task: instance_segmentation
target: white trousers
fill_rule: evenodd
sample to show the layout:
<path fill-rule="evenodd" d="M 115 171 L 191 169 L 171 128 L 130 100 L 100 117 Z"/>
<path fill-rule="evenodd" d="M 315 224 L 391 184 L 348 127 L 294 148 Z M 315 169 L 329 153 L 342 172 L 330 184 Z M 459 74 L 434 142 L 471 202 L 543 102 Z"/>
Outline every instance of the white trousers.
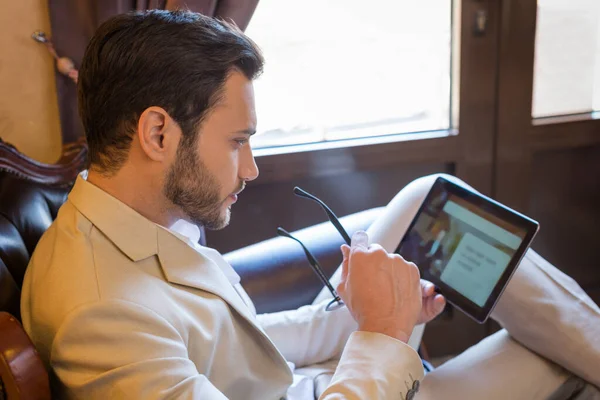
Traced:
<path fill-rule="evenodd" d="M 504 329 L 492 335 L 436 369 L 425 377 L 418 398 L 426 400 L 434 399 L 459 400 L 477 399 L 494 400 L 498 399 L 525 400 L 547 399 L 560 388 L 567 379 L 573 375 L 580 377 L 600 388 L 600 309 L 585 293 L 576 282 L 553 266 L 533 251 L 529 250 L 511 280 L 492 314 L 492 318 L 499 322 Z M 415 180 L 399 192 L 368 230 L 371 243 L 378 243 L 389 252 L 394 252 L 438 174 Z M 324 289 L 314 301 L 319 302 L 331 295 Z M 334 286 L 339 282 L 341 272 L 338 268 L 331 280 Z M 445 178 L 467 187 L 465 183 L 452 176 L 444 175 Z M 593 390 L 598 395 L 590 394 L 586 399 L 600 399 L 600 392 Z"/>

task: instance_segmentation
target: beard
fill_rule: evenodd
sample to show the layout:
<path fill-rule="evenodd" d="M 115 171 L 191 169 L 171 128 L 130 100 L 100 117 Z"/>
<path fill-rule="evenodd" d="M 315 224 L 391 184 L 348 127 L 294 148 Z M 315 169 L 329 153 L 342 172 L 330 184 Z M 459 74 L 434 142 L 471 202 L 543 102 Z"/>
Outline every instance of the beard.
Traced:
<path fill-rule="evenodd" d="M 222 187 L 214 176 L 200 159 L 194 145 L 183 140 L 178 146 L 176 158 L 169 170 L 163 188 L 164 195 L 188 217 L 192 223 L 213 230 L 221 229 L 229 225 L 230 215 L 230 208 L 223 210 L 227 197 L 221 198 Z M 241 182 L 238 189 L 234 193 L 242 190 L 245 184 Z"/>

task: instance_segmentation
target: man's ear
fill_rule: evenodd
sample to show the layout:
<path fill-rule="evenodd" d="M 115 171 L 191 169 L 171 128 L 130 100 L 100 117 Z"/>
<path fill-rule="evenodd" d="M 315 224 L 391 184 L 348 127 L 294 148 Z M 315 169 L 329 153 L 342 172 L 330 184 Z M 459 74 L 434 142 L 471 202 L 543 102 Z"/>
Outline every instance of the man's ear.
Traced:
<path fill-rule="evenodd" d="M 177 124 L 162 107 L 153 106 L 146 109 L 139 117 L 137 131 L 140 146 L 146 155 L 151 159 L 155 161 L 163 161 L 169 158 L 169 156 L 177 147 L 180 138 L 181 132 Z"/>

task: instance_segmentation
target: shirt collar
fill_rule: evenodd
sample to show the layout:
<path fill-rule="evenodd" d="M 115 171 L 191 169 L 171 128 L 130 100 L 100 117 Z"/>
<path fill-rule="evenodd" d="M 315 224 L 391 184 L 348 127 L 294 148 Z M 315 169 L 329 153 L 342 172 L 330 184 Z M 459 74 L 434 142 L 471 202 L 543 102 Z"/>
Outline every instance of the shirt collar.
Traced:
<path fill-rule="evenodd" d="M 184 236 L 192 242 L 195 243 L 199 243 L 201 236 L 201 232 L 198 226 L 187 221 L 183 219 L 179 219 L 174 224 L 169 227 L 170 230 Z"/>
<path fill-rule="evenodd" d="M 180 219 L 168 228 L 176 236 L 185 242 L 191 247 L 198 252 L 214 261 L 225 275 L 231 284 L 235 285 L 240 283 L 240 277 L 230 264 L 225 260 L 219 252 L 211 248 L 205 247 L 199 244 L 201 233 L 198 226 L 182 219 Z"/>

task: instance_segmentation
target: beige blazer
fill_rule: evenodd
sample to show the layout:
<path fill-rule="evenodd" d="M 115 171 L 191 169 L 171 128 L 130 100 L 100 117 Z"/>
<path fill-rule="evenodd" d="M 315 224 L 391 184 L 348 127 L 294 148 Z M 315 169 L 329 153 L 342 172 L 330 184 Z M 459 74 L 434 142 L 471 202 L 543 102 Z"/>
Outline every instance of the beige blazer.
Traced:
<path fill-rule="evenodd" d="M 151 222 L 115 198 L 80 177 L 55 221 L 39 242 L 27 271 L 22 291 L 22 316 L 24 326 L 52 373 L 53 391 L 58 398 L 105 399 L 279 399 L 285 397 L 294 376 L 284 357 L 259 323 L 250 304 L 235 290 L 217 264 L 224 261 L 217 251 L 205 248 L 201 253 L 190 246 L 174 233 Z M 420 359 L 409 346 L 383 335 L 361 332 L 351 333 L 332 383 L 322 398 L 333 399 L 404 399 L 414 380 L 420 380 L 423 374 Z M 290 326 L 305 339 L 297 342 L 298 346 L 307 346 L 315 342 L 313 318 L 304 314 L 298 319 L 293 312 L 288 312 L 280 324 L 272 313 L 267 319 L 268 330 L 280 331 L 282 326 Z M 332 353 L 336 346 L 328 344 L 323 347 Z M 313 308 L 314 315 L 323 315 L 322 311 Z M 334 323 L 324 326 L 333 329 Z"/>

